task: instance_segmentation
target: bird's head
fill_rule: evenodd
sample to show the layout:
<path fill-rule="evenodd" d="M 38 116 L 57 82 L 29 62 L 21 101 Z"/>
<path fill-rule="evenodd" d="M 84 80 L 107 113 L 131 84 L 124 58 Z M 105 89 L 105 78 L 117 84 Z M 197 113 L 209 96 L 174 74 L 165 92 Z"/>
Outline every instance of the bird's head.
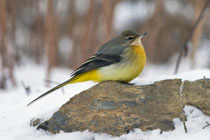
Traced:
<path fill-rule="evenodd" d="M 126 31 L 121 32 L 119 36 L 118 35 L 119 39 L 119 40 L 122 45 L 126 45 L 131 46 L 129 45 L 136 46 L 140 46 L 138 47 L 142 46 L 141 40 L 143 36 L 147 35 L 147 33 L 140 34 L 136 32 L 130 30 L 126 30 Z"/>

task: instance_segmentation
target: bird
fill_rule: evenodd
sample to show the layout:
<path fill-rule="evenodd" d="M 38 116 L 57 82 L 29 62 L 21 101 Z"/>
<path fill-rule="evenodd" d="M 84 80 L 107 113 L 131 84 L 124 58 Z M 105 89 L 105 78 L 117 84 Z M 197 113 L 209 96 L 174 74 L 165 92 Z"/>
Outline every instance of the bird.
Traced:
<path fill-rule="evenodd" d="M 146 56 L 144 48 L 141 40 L 143 36 L 147 35 L 147 33 L 140 34 L 134 31 L 130 30 L 125 30 L 115 37 L 101 46 L 95 54 L 90 57 L 82 64 L 78 68 L 72 72 L 70 79 L 60 84 L 44 93 L 26 105 L 28 106 L 43 97 L 60 88 L 69 84 L 88 81 L 100 82 L 107 81 L 115 81 L 127 83 L 137 77 L 142 71 L 146 63 Z"/>

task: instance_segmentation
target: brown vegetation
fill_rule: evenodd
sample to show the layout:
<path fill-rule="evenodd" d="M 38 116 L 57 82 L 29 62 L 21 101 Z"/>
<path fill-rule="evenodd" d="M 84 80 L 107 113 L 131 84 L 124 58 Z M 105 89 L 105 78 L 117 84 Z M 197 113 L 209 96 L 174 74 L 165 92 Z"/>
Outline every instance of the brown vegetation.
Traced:
<path fill-rule="evenodd" d="M 113 25 L 115 18 L 116 7 L 122 3 L 129 1 L 117 0 L 102 0 L 104 1 L 91 0 L 83 1 L 78 10 L 78 1 L 74 0 L 66 1 L 59 1 L 49 0 L 45 1 L 37 0 L 15 0 L 0 0 L 0 88 L 3 88 L 8 80 L 15 84 L 14 65 L 21 61 L 24 56 L 38 64 L 47 61 L 47 78 L 50 78 L 50 72 L 52 68 L 61 64 L 73 68 L 77 67 L 86 59 L 95 52 L 100 45 L 109 40 L 117 33 L 116 30 Z M 165 4 L 168 0 L 148 1 L 144 1 L 150 3 L 155 3 L 154 11 L 143 21 L 129 21 L 131 29 L 135 29 L 141 32 L 149 32 L 149 36 L 143 40 L 144 45 L 145 45 L 149 63 L 165 63 L 180 49 L 181 45 L 187 37 L 192 27 L 193 22 L 180 15 L 171 15 L 165 8 Z M 207 16 L 201 23 L 196 30 L 192 40 L 192 51 L 191 56 L 192 62 L 192 66 L 194 66 L 195 53 L 199 45 L 199 41 L 202 35 L 202 29 L 209 25 L 206 21 Z M 62 59 L 63 54 L 60 54 L 59 44 L 63 37 L 64 36 L 68 36 L 73 45 L 69 44 L 71 50 L 65 54 L 68 59 Z M 195 14 L 195 19 L 197 18 L 203 5 L 204 1 L 183 1 L 183 3 L 190 5 L 194 8 Z M 23 44 L 18 44 L 20 36 L 16 36 L 21 32 L 24 33 L 26 37 Z M 58 9 L 60 3 L 67 3 L 60 10 L 66 11 L 59 15 Z M 139 1 L 133 0 L 129 3 L 134 3 Z"/>

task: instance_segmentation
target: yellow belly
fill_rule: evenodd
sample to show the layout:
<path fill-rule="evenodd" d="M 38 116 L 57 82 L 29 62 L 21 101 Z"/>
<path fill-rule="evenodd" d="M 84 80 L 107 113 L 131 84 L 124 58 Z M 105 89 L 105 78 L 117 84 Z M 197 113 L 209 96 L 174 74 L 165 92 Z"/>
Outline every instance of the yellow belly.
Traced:
<path fill-rule="evenodd" d="M 69 82 L 69 84 L 75 83 L 79 82 L 92 81 L 98 82 L 101 81 L 101 76 L 99 76 L 99 71 L 97 70 L 92 70 L 87 72 L 86 72 L 76 76 L 72 78 Z"/>
<path fill-rule="evenodd" d="M 142 71 L 146 62 L 146 57 L 145 52 L 143 47 L 132 46 L 133 48 L 134 49 L 129 48 L 129 49 L 125 55 L 127 59 L 120 63 L 100 68 L 98 72 L 99 75 L 98 82 L 105 81 L 119 81 L 128 82 L 132 80 L 138 76 Z"/>

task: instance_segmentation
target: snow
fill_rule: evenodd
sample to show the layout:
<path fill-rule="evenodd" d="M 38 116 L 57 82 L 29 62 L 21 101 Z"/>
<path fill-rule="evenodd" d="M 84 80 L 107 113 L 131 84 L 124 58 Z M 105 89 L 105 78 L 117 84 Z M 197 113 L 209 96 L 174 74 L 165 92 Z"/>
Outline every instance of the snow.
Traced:
<path fill-rule="evenodd" d="M 3 140 L 39 140 L 59 140 L 68 139 L 87 140 L 91 139 L 102 140 L 106 139 L 117 140 L 173 140 L 177 139 L 182 140 L 182 139 L 187 140 L 187 139 L 192 140 L 200 139 L 205 140 L 210 140 L 210 127 L 206 127 L 205 129 L 201 129 L 206 125 L 206 122 L 210 122 L 210 117 L 204 115 L 201 111 L 194 107 L 190 106 L 185 106 L 185 114 L 187 115 L 187 119 L 186 124 L 189 132 L 185 135 L 182 122 L 177 118 L 174 119 L 176 129 L 174 131 L 164 132 L 160 135 L 160 130 L 155 130 L 146 132 L 142 132 L 140 129 L 136 129 L 132 132 L 128 134 L 123 135 L 119 137 L 113 137 L 109 135 L 105 134 L 97 134 L 90 132 L 87 130 L 84 132 L 79 132 L 67 133 L 61 132 L 55 135 L 42 131 L 30 126 L 30 121 L 34 118 L 40 118 L 44 120 L 49 119 L 54 112 L 58 110 L 60 106 L 69 100 L 69 98 L 82 91 L 89 88 L 96 84 L 92 82 L 87 82 L 69 85 L 64 88 L 65 94 L 60 90 L 58 90 L 28 107 L 26 107 L 26 104 L 36 97 L 41 94 L 45 91 L 51 87 L 43 87 L 45 84 L 43 79 L 45 79 L 45 66 L 28 65 L 24 67 L 20 67 L 16 70 L 18 82 L 19 83 L 22 81 L 28 86 L 30 86 L 32 93 L 29 95 L 26 94 L 24 88 L 19 84 L 18 84 L 16 88 L 9 89 L 5 91 L 3 90 L 0 91 L 0 139 Z M 200 69 L 198 70 L 189 71 L 174 75 L 170 75 L 158 76 L 151 78 L 147 78 L 147 75 L 140 78 L 137 78 L 131 82 L 133 82 L 139 85 L 148 83 L 148 84 L 152 83 L 157 80 L 167 79 L 172 78 L 181 78 L 184 80 L 193 80 L 203 78 L 203 76 L 210 77 L 210 71 L 207 69 Z M 65 80 L 70 76 L 71 71 L 64 69 L 60 68 L 56 69 L 52 72 L 52 81 L 61 82 Z M 52 88 L 56 84 L 51 84 Z"/>

